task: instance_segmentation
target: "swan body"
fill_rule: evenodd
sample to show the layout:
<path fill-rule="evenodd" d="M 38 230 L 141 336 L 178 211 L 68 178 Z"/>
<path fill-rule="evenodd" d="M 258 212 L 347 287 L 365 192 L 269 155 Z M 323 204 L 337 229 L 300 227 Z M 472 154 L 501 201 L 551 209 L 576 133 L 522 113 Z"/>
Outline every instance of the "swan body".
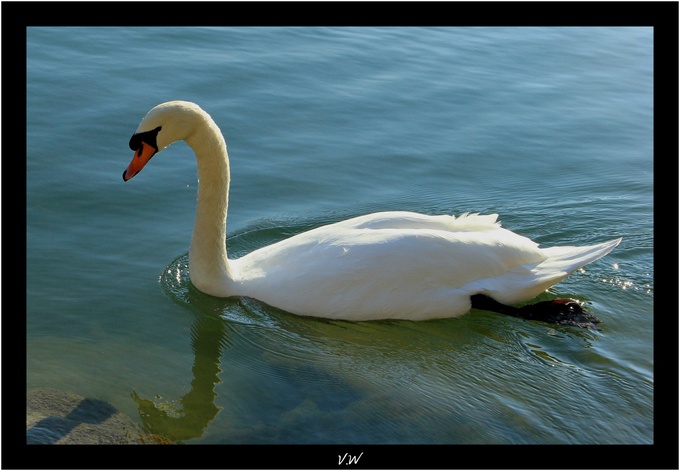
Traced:
<path fill-rule="evenodd" d="M 217 297 L 246 296 L 298 315 L 351 320 L 403 319 L 418 320 L 460 316 L 472 309 L 471 296 L 483 294 L 502 304 L 516 304 L 533 298 L 584 265 L 605 256 L 619 244 L 621 238 L 592 246 L 540 248 L 530 240 L 501 227 L 496 215 L 464 214 L 458 217 L 443 215 L 433 216 L 404 211 L 378 212 L 319 227 L 254 251 L 238 259 L 228 259 L 226 247 L 226 224 L 230 175 L 226 144 L 220 130 L 209 115 L 194 103 L 174 101 L 157 105 L 145 116 L 129 143 L 135 155 L 122 177 L 127 181 L 139 172 L 151 157 L 175 141 L 184 140 L 196 153 L 199 180 L 196 216 L 189 254 L 190 280 L 199 290 Z"/>

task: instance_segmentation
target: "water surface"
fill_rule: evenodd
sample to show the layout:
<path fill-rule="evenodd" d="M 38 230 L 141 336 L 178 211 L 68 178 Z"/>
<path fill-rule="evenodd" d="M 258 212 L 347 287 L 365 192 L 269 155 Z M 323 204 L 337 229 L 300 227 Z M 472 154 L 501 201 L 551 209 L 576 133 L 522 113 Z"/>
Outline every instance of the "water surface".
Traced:
<path fill-rule="evenodd" d="M 654 442 L 653 273 L 653 95 L 652 30 L 648 28 L 29 28 L 27 38 L 27 386 L 63 389 L 112 404 L 147 430 L 181 444 L 649 444 Z M 624 237 L 615 252 L 577 272 L 540 298 L 577 297 L 603 322 L 599 331 L 529 322 L 477 310 L 460 318 L 422 322 L 394 321 L 355 323 L 300 317 L 248 300 L 219 300 L 200 293 L 188 281 L 186 262 L 194 215 L 196 184 L 195 160 L 185 143 L 176 144 L 155 158 L 132 182 L 120 178 L 132 155 L 127 142 L 145 113 L 159 102 L 176 99 L 195 101 L 212 115 L 227 138 L 232 174 L 227 243 L 232 258 L 312 227 L 377 210 L 411 210 L 431 214 L 498 213 L 504 226 L 546 246 L 588 244 Z"/>

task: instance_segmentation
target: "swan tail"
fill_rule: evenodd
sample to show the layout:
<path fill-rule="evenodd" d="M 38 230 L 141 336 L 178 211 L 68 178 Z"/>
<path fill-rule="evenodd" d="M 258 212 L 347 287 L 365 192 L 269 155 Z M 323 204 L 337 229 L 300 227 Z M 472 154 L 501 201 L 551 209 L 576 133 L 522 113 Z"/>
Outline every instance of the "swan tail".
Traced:
<path fill-rule="evenodd" d="M 490 283 L 486 280 L 478 285 L 477 292 L 489 295 L 497 301 L 506 304 L 513 304 L 531 299 L 558 283 L 576 270 L 608 254 L 621 242 L 620 238 L 603 243 L 590 246 L 565 246 L 542 249 L 546 259 L 537 264 L 522 265 L 514 269 L 504 277 L 502 281 L 495 279 Z"/>
<path fill-rule="evenodd" d="M 577 247 L 573 246 L 564 246 L 541 249 L 548 259 L 539 264 L 537 268 L 544 269 L 548 272 L 564 272 L 565 276 L 582 267 L 609 254 L 622 241 L 621 237 L 613 240 L 599 244 L 588 246 Z"/>
<path fill-rule="evenodd" d="M 623 240 L 620 238 L 603 243 L 589 246 L 561 246 L 542 249 L 542 253 L 548 258 L 531 269 L 533 276 L 533 282 L 538 290 L 537 295 L 551 286 L 559 282 L 578 269 L 607 255 Z"/>

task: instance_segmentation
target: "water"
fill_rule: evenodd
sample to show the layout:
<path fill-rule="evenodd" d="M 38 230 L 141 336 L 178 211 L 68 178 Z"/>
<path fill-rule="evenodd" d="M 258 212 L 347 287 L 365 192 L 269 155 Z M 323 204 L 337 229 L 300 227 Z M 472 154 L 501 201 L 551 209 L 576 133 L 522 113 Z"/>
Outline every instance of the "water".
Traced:
<path fill-rule="evenodd" d="M 652 29 L 640 28 L 29 28 L 27 40 L 27 387 L 52 387 L 109 402 L 145 429 L 179 443 L 266 444 L 649 444 L 654 442 Z M 133 155 L 126 143 L 143 116 L 154 105 L 174 98 L 197 102 L 213 116 L 227 138 L 233 172 L 227 237 L 233 257 L 312 227 L 377 210 L 405 209 L 429 213 L 498 212 L 503 225 L 546 246 L 588 244 L 624 237 L 616 251 L 569 277 L 540 298 L 577 297 L 603 321 L 601 332 L 530 322 L 478 311 L 453 320 L 355 323 L 298 317 L 248 300 L 219 300 L 199 293 L 187 280 L 186 256 L 193 223 L 196 185 L 195 160 L 183 142 L 158 155 L 134 180 L 124 183 L 120 176 Z"/>

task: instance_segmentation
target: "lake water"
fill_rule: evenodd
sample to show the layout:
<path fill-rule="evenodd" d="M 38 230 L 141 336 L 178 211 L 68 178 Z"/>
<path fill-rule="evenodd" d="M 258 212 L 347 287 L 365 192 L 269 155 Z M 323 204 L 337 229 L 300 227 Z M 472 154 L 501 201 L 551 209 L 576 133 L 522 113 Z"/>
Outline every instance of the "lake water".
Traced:
<path fill-rule="evenodd" d="M 647 28 L 31 28 L 27 32 L 27 387 L 50 387 L 109 402 L 147 431 L 184 444 L 654 444 L 653 109 L 653 31 Z M 398 321 L 359 323 L 303 318 L 247 300 L 221 300 L 199 293 L 188 281 L 186 261 L 194 217 L 196 185 L 195 159 L 186 143 L 175 144 L 153 159 L 141 174 L 125 184 L 120 177 L 133 155 L 127 142 L 146 112 L 158 103 L 176 99 L 194 101 L 212 115 L 227 139 L 233 175 L 227 229 L 232 258 L 312 227 L 375 211 L 405 209 L 429 214 L 498 213 L 503 226 L 547 246 L 592 244 L 622 236 L 620 247 L 549 290 L 540 298 L 573 297 L 586 302 L 589 310 L 602 320 L 600 331 L 526 321 L 477 310 L 459 318 L 421 322 Z"/>

